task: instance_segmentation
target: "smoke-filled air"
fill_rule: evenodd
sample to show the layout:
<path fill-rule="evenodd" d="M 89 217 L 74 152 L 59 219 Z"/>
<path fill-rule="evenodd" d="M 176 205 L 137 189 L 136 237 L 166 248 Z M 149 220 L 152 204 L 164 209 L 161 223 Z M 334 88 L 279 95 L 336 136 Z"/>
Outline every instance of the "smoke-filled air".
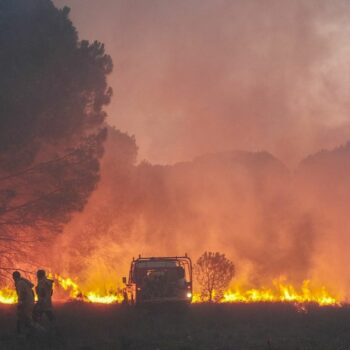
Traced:
<path fill-rule="evenodd" d="M 30 142 L 34 134 L 29 133 L 21 146 L 14 151 L 11 144 L 17 133 L 3 145 L 4 157 L 0 158 L 1 182 L 24 177 L 23 169 L 33 169 L 38 162 L 49 166 L 46 192 L 55 198 L 55 206 L 47 207 L 46 201 L 38 209 L 43 216 L 31 226 L 21 222 L 21 241 L 28 239 L 35 252 L 35 267 L 39 264 L 57 279 L 71 297 L 86 296 L 92 302 L 119 293 L 133 257 L 187 255 L 195 262 L 204 251 L 223 252 L 235 265 L 235 275 L 223 299 L 243 301 L 259 291 L 268 295 L 267 300 L 275 293 L 315 294 L 320 299 L 346 303 L 350 297 L 349 249 L 350 205 L 350 2 L 343 0 L 248 1 L 244 0 L 151 0 L 55 0 L 54 4 L 67 21 L 72 21 L 72 38 L 61 44 L 69 46 L 77 39 L 79 55 L 89 57 L 67 90 L 63 79 L 49 98 L 57 101 L 44 115 L 53 115 L 35 131 L 35 145 Z M 5 237 L 10 238 L 16 228 L 7 222 L 14 219 L 13 209 L 23 205 L 18 195 L 32 183 L 26 202 L 35 202 L 41 190 L 43 172 L 37 175 L 30 170 L 12 192 L 7 184 L 2 186 L 0 212 Z M 6 267 L 19 266 L 30 273 L 34 265 L 33 255 L 18 242 L 24 254 L 12 254 L 1 263 Z M 77 87 L 91 73 L 97 84 L 91 82 L 89 93 L 78 91 Z M 72 164 L 71 170 L 64 170 L 50 163 L 52 158 Z M 88 100 L 88 107 L 75 106 L 73 96 L 82 96 Z M 93 55 L 100 67 L 91 72 L 90 60 Z M 76 62 L 68 56 L 63 66 L 77 67 Z M 24 160 L 22 149 L 31 143 L 33 147 Z M 67 193 L 57 194 L 57 184 L 62 184 Z M 67 153 L 67 147 L 78 148 L 81 153 Z M 69 207 L 62 213 L 60 207 L 65 199 Z M 73 123 L 65 121 L 72 113 L 76 116 Z M 62 124 L 69 125 L 69 131 L 61 132 Z M 7 286 L 6 271 L 3 280 Z"/>

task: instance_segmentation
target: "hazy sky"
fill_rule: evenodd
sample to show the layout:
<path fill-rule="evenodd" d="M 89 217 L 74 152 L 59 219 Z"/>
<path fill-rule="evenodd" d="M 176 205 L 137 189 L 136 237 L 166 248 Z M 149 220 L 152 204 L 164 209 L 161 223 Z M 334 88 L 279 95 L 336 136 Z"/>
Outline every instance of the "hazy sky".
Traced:
<path fill-rule="evenodd" d="M 140 160 L 145 158 L 154 163 L 173 163 L 207 153 L 238 149 L 250 151 L 268 150 L 294 171 L 287 171 L 281 163 L 264 153 L 255 154 L 240 152 L 203 157 L 195 161 L 167 167 L 144 165 L 118 173 L 123 167 L 123 143 L 107 144 L 100 183 L 84 212 L 73 221 L 60 238 L 63 245 L 78 251 L 84 259 L 79 266 L 75 254 L 66 253 L 67 266 L 82 268 L 86 276 L 104 276 L 101 271 L 110 269 L 111 263 L 119 270 L 107 274 L 114 286 L 114 273 L 120 273 L 120 266 L 127 266 L 130 257 L 140 252 L 152 254 L 175 254 L 186 251 L 195 257 L 205 250 L 224 252 L 237 263 L 237 275 L 246 275 L 259 287 L 259 278 L 269 280 L 282 275 L 299 280 L 306 278 L 335 287 L 350 299 L 349 254 L 349 214 L 350 145 L 309 158 L 297 168 L 297 163 L 308 155 L 324 148 L 334 148 L 350 139 L 350 0 L 54 0 L 58 6 L 68 5 L 72 8 L 71 17 L 82 38 L 103 41 L 114 60 L 115 70 L 109 79 L 114 91 L 113 103 L 108 107 L 110 123 L 136 137 Z M 101 211 L 112 223 L 108 230 L 100 229 L 95 222 L 104 222 L 105 216 L 99 216 Z M 93 248 L 88 253 L 78 244 L 84 235 Z M 58 243 L 58 251 L 66 251 Z"/>
<path fill-rule="evenodd" d="M 116 65 L 110 81 L 114 91 L 113 103 L 108 108 L 109 122 L 122 130 L 135 135 L 139 146 L 140 159 L 145 158 L 153 162 L 168 163 L 188 159 L 203 153 L 235 149 L 270 151 L 291 166 L 303 157 L 322 148 L 331 148 L 350 139 L 349 103 L 350 99 L 350 2 L 343 0 L 264 0 L 54 0 L 58 6 L 68 5 L 72 9 L 71 17 L 79 31 L 80 37 L 104 42 Z"/>

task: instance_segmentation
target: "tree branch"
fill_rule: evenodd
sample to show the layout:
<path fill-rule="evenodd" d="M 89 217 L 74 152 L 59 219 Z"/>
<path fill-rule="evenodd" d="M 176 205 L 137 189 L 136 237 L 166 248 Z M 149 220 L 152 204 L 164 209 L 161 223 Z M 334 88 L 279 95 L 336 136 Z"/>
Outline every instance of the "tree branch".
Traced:
<path fill-rule="evenodd" d="M 73 155 L 73 154 L 78 152 L 81 149 L 75 149 L 75 150 L 55 159 L 40 163 L 16 173 L 11 174 L 0 178 L 0 182 L 8 180 L 17 177 L 19 177 L 28 173 L 31 172 L 38 170 L 39 170 L 40 172 L 41 168 L 45 168 L 47 165 L 61 161 L 66 159 Z"/>

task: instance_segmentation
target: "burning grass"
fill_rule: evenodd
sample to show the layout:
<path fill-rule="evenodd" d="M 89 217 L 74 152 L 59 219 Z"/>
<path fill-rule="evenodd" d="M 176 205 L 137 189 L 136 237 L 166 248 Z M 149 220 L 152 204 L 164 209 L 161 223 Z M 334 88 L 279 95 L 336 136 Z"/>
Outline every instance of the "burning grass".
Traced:
<path fill-rule="evenodd" d="M 277 302 L 299 304 L 314 303 L 320 306 L 337 306 L 341 305 L 341 300 L 337 297 L 329 292 L 325 286 L 313 287 L 310 280 L 304 280 L 299 287 L 287 282 L 284 278 L 281 278 L 273 280 L 271 288 L 244 288 L 237 284 L 223 293 L 223 297 L 218 301 L 222 303 L 256 303 L 265 302 L 275 303 Z M 194 303 L 203 301 L 199 294 L 195 294 L 193 300 Z"/>
<path fill-rule="evenodd" d="M 273 288 L 252 289 L 244 290 L 238 288 L 234 290 L 229 290 L 225 292 L 223 297 L 222 302 L 242 302 L 246 303 L 253 302 L 281 302 L 304 303 L 315 303 L 321 306 L 330 305 L 337 305 L 341 303 L 336 297 L 330 294 L 324 286 L 317 288 L 312 288 L 310 280 L 305 280 L 302 284 L 300 288 L 297 288 L 291 284 L 278 280 L 273 280 Z"/>
<path fill-rule="evenodd" d="M 1 290 L 0 291 L 0 303 L 3 304 L 13 304 L 17 302 L 17 296 L 15 291 L 11 289 L 6 288 Z"/>
<path fill-rule="evenodd" d="M 274 303 L 279 302 L 297 304 L 301 305 L 311 303 L 317 304 L 321 306 L 337 306 L 341 305 L 341 299 L 328 291 L 326 287 L 314 287 L 310 280 L 306 280 L 299 286 L 295 286 L 291 283 L 287 283 L 285 279 L 280 278 L 273 281 L 271 288 L 244 288 L 238 284 L 224 292 L 223 296 L 218 301 L 221 303 L 256 303 L 265 302 Z M 50 274 L 49 277 L 55 280 L 55 291 L 54 296 L 56 300 L 62 301 L 77 300 L 89 303 L 105 304 L 120 303 L 123 301 L 123 294 L 121 288 L 108 289 L 104 288 L 100 288 L 92 289 L 81 287 L 78 282 L 70 278 L 65 278 L 57 274 Z M 14 290 L 7 288 L 0 290 L 0 303 L 5 304 L 12 304 L 17 302 L 16 294 Z M 193 296 L 193 303 L 198 303 L 205 302 L 197 292 Z"/>
<path fill-rule="evenodd" d="M 122 290 L 117 288 L 113 290 L 106 290 L 104 287 L 101 291 L 100 287 L 95 290 L 90 290 L 80 287 L 78 283 L 74 281 L 70 278 L 65 278 L 57 274 L 49 276 L 54 279 L 58 285 L 58 289 L 63 289 L 66 293 L 63 297 L 73 300 L 80 300 L 85 302 L 103 304 L 121 303 L 123 300 Z"/>

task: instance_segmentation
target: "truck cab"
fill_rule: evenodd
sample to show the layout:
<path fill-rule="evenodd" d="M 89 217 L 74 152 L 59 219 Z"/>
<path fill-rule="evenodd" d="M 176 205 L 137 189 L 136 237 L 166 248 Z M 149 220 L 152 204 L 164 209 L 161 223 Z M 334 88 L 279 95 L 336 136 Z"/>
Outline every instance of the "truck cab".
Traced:
<path fill-rule="evenodd" d="M 137 305 L 149 303 L 175 302 L 188 303 L 192 302 L 192 263 L 189 257 L 186 255 L 177 257 L 140 257 L 132 260 L 130 268 L 128 280 L 122 278 L 125 284 L 124 295 L 125 301 L 130 305 Z"/>

